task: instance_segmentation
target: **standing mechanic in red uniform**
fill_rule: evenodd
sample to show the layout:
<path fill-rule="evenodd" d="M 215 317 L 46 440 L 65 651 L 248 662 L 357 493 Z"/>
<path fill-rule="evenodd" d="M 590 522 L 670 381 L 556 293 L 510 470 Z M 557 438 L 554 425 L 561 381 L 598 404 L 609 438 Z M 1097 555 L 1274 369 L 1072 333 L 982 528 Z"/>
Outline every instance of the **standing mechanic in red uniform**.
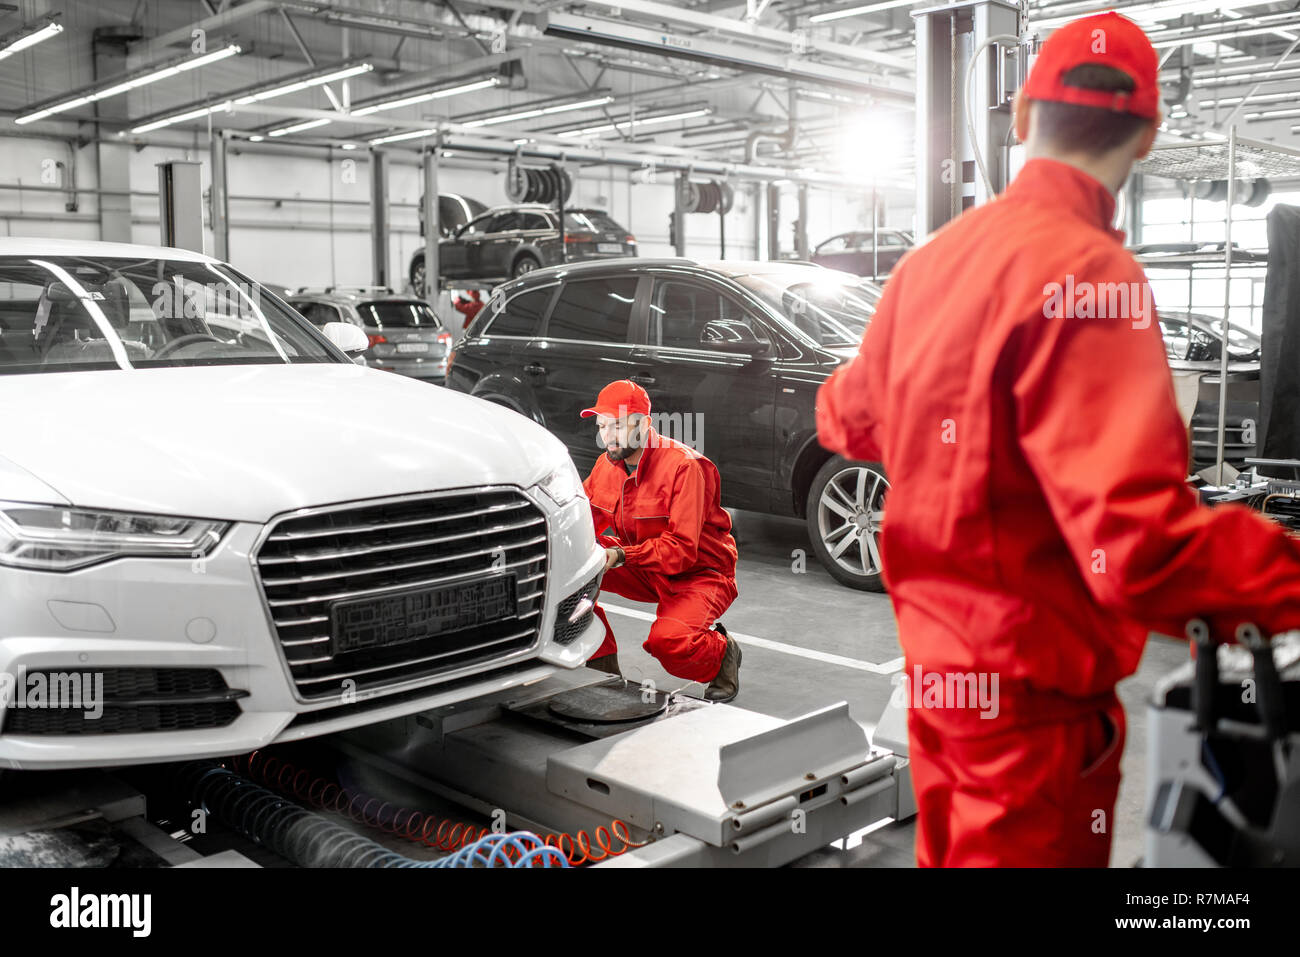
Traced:
<path fill-rule="evenodd" d="M 1027 163 L 1003 195 L 947 225 L 896 267 L 857 355 L 822 387 L 817 404 L 821 443 L 855 460 L 883 461 L 891 481 L 883 533 L 884 568 L 910 675 L 981 673 L 1000 676 L 996 718 L 955 706 L 909 708 L 910 757 L 918 809 L 917 862 L 929 865 L 1107 865 L 1125 728 L 1115 683 L 1135 671 L 1149 630 L 1181 636 L 1190 617 L 1206 616 L 1220 637 L 1248 619 L 1270 633 L 1300 626 L 1300 544 L 1263 518 L 1237 507 L 1204 508 L 1185 481 L 1189 450 L 1145 276 L 1112 227 L 1116 193 L 1153 142 L 1159 118 L 1156 54 L 1140 28 L 1115 13 L 1070 22 L 1047 40 L 1015 105 L 1016 134 L 1027 146 Z"/>
<path fill-rule="evenodd" d="M 595 416 L 604 452 L 583 485 L 590 500 L 597 538 L 606 548 L 606 570 L 600 588 L 636 601 L 658 603 L 657 617 L 643 646 L 671 675 L 709 684 L 704 697 L 714 701 L 732 701 L 737 695 L 741 649 L 716 620 L 737 597 L 735 574 L 737 554 L 729 516 L 720 506 L 720 475 L 712 462 L 690 447 L 659 434 L 649 423 L 650 398 L 643 388 L 630 380 L 617 380 L 601 390 L 594 406 L 581 412 L 582 417 Z M 604 610 L 598 604 L 595 611 L 606 627 L 606 638 L 588 666 L 618 674 L 616 642 Z"/>

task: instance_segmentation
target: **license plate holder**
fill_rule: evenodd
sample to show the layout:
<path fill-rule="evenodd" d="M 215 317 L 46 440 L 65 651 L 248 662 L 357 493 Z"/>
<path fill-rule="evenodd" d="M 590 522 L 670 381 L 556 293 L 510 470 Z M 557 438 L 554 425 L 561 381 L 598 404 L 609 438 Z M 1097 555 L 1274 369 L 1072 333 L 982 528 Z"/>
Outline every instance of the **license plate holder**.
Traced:
<path fill-rule="evenodd" d="M 597 244 L 597 251 L 603 253 L 619 253 L 623 252 L 623 244 L 603 242 Z"/>
<path fill-rule="evenodd" d="M 385 648 L 485 624 L 517 614 L 516 579 L 513 574 L 498 574 L 442 584 L 401 589 L 363 598 L 335 602 L 330 607 L 332 653 L 336 654 Z"/>
<path fill-rule="evenodd" d="M 399 353 L 427 353 L 429 349 L 428 344 L 423 342 L 416 342 L 412 343 L 397 343 L 397 349 Z"/>

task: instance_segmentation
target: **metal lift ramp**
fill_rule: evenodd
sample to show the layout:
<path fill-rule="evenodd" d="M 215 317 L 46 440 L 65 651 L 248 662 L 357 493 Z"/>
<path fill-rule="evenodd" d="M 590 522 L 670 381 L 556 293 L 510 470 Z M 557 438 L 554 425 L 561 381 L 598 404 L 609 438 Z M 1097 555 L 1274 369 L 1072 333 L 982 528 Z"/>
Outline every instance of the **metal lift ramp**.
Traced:
<path fill-rule="evenodd" d="M 583 669 L 522 689 L 365 728 L 341 736 L 337 746 L 353 758 L 489 816 L 504 810 L 507 824 L 541 833 L 593 831 L 617 818 L 627 824 L 633 841 L 644 845 L 596 866 L 782 866 L 889 817 L 898 817 L 900 764 L 891 752 L 872 747 L 843 702 L 790 721 L 679 695 L 667 696 L 608 675 Z M 594 719 L 566 706 L 576 695 L 590 697 L 592 691 L 612 700 L 605 716 Z M 648 717 L 626 718 L 642 702 Z"/>

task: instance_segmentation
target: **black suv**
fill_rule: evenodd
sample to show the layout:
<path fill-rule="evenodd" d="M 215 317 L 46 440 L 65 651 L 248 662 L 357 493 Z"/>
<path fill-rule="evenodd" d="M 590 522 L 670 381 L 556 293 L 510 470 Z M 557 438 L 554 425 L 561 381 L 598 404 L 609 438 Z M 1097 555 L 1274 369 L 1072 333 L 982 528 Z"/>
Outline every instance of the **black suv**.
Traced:
<path fill-rule="evenodd" d="M 600 209 L 565 209 L 565 238 L 561 244 L 558 212 L 546 205 L 519 205 L 491 209 L 459 227 L 439 244 L 439 269 L 441 284 L 455 287 L 455 280 L 504 281 L 545 266 L 585 260 L 637 256 L 636 238 Z M 423 252 L 418 250 L 411 264 L 411 282 L 417 291 L 423 288 L 424 278 Z"/>
<path fill-rule="evenodd" d="M 540 269 L 498 288 L 453 355 L 446 385 L 514 409 L 548 428 L 565 442 L 580 472 L 587 475 L 601 451 L 592 421 L 578 416 L 605 383 L 625 377 L 643 384 L 653 400 L 652 422 L 659 431 L 699 449 L 719 466 L 725 506 L 806 519 L 815 553 L 838 581 L 856 588 L 883 591 L 878 541 L 887 481 L 879 463 L 850 462 L 823 449 L 816 440 L 815 391 L 836 366 L 855 353 L 879 296 L 879 288 L 854 276 L 814 265 L 776 262 L 728 262 L 708 264 L 685 259 L 626 259 Z"/>

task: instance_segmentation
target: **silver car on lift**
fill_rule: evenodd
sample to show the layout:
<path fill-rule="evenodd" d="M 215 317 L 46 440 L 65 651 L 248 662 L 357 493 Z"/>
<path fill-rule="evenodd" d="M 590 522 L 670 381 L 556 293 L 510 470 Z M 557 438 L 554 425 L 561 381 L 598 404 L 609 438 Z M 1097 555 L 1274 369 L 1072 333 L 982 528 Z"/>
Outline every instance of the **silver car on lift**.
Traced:
<path fill-rule="evenodd" d="M 440 384 L 445 382 L 449 354 L 453 343 L 453 336 L 425 301 L 415 297 L 393 294 L 392 290 L 378 287 L 329 287 L 319 291 L 301 289 L 287 300 L 313 324 L 322 328 L 329 322 L 347 322 L 362 328 L 369 340 L 369 346 L 363 354 L 366 366 Z"/>

